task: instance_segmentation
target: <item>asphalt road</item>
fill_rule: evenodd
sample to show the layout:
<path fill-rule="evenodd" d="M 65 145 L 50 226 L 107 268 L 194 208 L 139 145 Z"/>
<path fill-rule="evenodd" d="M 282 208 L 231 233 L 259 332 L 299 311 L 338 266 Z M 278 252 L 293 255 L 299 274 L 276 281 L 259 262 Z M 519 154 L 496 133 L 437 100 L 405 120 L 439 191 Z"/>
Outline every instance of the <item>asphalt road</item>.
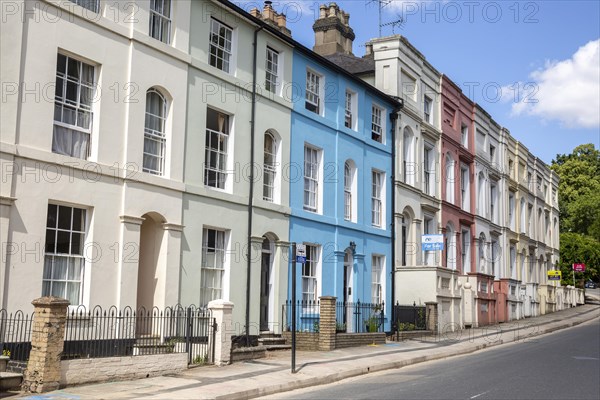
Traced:
<path fill-rule="evenodd" d="M 275 395 L 269 398 L 279 399 L 481 399 L 583 399 L 600 400 L 600 320 L 596 320 L 577 327 L 530 339 L 524 342 L 495 347 L 469 355 L 407 367 L 401 369 L 355 378 L 324 386 Z"/>

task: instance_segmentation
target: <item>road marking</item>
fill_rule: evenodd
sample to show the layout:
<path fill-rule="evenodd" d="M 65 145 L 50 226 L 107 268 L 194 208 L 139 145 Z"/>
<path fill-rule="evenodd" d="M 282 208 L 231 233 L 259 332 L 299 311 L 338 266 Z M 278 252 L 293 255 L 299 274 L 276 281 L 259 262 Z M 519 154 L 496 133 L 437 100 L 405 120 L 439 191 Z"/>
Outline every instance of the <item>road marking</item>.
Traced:
<path fill-rule="evenodd" d="M 579 360 L 599 360 L 599 358 L 594 357 L 578 356 L 573 356 L 574 359 Z"/>
<path fill-rule="evenodd" d="M 483 392 L 479 394 L 473 396 L 469 398 L 471 399 L 474 399 L 489 392 L 490 391 L 485 391 L 487 392 Z"/>

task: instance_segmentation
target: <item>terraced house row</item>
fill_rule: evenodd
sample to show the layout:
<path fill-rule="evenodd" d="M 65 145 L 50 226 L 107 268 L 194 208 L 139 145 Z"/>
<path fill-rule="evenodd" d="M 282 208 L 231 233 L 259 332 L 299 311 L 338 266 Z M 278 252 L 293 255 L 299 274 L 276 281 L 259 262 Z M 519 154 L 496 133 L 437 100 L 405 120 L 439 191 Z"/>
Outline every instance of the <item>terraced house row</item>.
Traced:
<path fill-rule="evenodd" d="M 384 304 L 385 331 L 392 330 L 392 304 L 436 303 L 440 329 L 476 326 L 551 312 L 577 303 L 575 291 L 547 280 L 547 270 L 558 269 L 558 177 L 478 105 L 469 100 L 449 78 L 436 70 L 404 37 L 398 35 L 370 40 L 364 58 L 352 55 L 354 35 L 347 15 L 334 3 L 321 6 L 312 51 L 294 40 L 283 16 L 266 1 L 263 9 L 248 12 L 225 0 L 157 0 L 116 3 L 103 0 L 14 1 L 1 27 L 3 96 L 1 145 L 2 183 L 0 190 L 2 254 L 0 308 L 30 310 L 32 300 L 46 294 L 66 298 L 73 305 L 160 308 L 176 304 L 205 306 L 210 300 L 225 299 L 234 303 L 233 320 L 239 332 L 283 331 L 287 320 L 281 309 L 291 292 L 290 244 L 306 244 L 306 263 L 296 271 L 298 299 L 315 302 L 320 296 L 335 296 L 339 301 Z M 443 250 L 422 251 L 422 237 L 431 234 L 444 235 Z M 348 322 L 347 331 L 363 329 Z"/>

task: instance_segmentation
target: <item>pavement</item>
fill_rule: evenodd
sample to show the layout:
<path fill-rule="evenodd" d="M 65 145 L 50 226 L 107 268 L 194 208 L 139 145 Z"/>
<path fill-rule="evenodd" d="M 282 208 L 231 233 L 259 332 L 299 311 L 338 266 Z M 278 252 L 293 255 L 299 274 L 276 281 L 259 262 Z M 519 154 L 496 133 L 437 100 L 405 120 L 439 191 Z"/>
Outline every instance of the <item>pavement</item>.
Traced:
<path fill-rule="evenodd" d="M 71 387 L 41 395 L 17 397 L 35 399 L 246 399 L 270 395 L 307 387 L 330 383 L 357 376 L 470 353 L 486 348 L 508 343 L 534 341 L 536 336 L 575 326 L 600 317 L 600 303 L 589 304 L 537 317 L 433 336 L 426 336 L 398 342 L 389 342 L 384 345 L 374 345 L 342 349 L 327 352 L 301 351 L 296 352 L 296 373 L 291 374 L 291 351 L 270 352 L 266 358 L 236 363 L 224 367 L 206 366 L 193 368 L 176 375 L 155 377 L 131 381 L 123 381 Z"/>

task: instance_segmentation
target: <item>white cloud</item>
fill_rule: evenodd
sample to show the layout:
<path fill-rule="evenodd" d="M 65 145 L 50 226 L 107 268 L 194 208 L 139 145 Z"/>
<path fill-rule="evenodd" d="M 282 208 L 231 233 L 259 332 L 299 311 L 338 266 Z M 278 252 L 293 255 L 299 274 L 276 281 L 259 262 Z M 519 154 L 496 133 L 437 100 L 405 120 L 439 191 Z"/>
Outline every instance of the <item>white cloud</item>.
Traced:
<path fill-rule="evenodd" d="M 523 114 L 537 116 L 545 120 L 557 120 L 567 127 L 572 128 L 596 128 L 600 126 L 600 38 L 580 47 L 570 59 L 559 61 L 547 61 L 543 68 L 530 73 L 531 83 L 535 85 L 533 89 L 523 91 L 523 84 L 520 85 L 520 96 L 512 107 L 513 116 Z M 505 87 L 503 92 L 510 88 Z"/>

